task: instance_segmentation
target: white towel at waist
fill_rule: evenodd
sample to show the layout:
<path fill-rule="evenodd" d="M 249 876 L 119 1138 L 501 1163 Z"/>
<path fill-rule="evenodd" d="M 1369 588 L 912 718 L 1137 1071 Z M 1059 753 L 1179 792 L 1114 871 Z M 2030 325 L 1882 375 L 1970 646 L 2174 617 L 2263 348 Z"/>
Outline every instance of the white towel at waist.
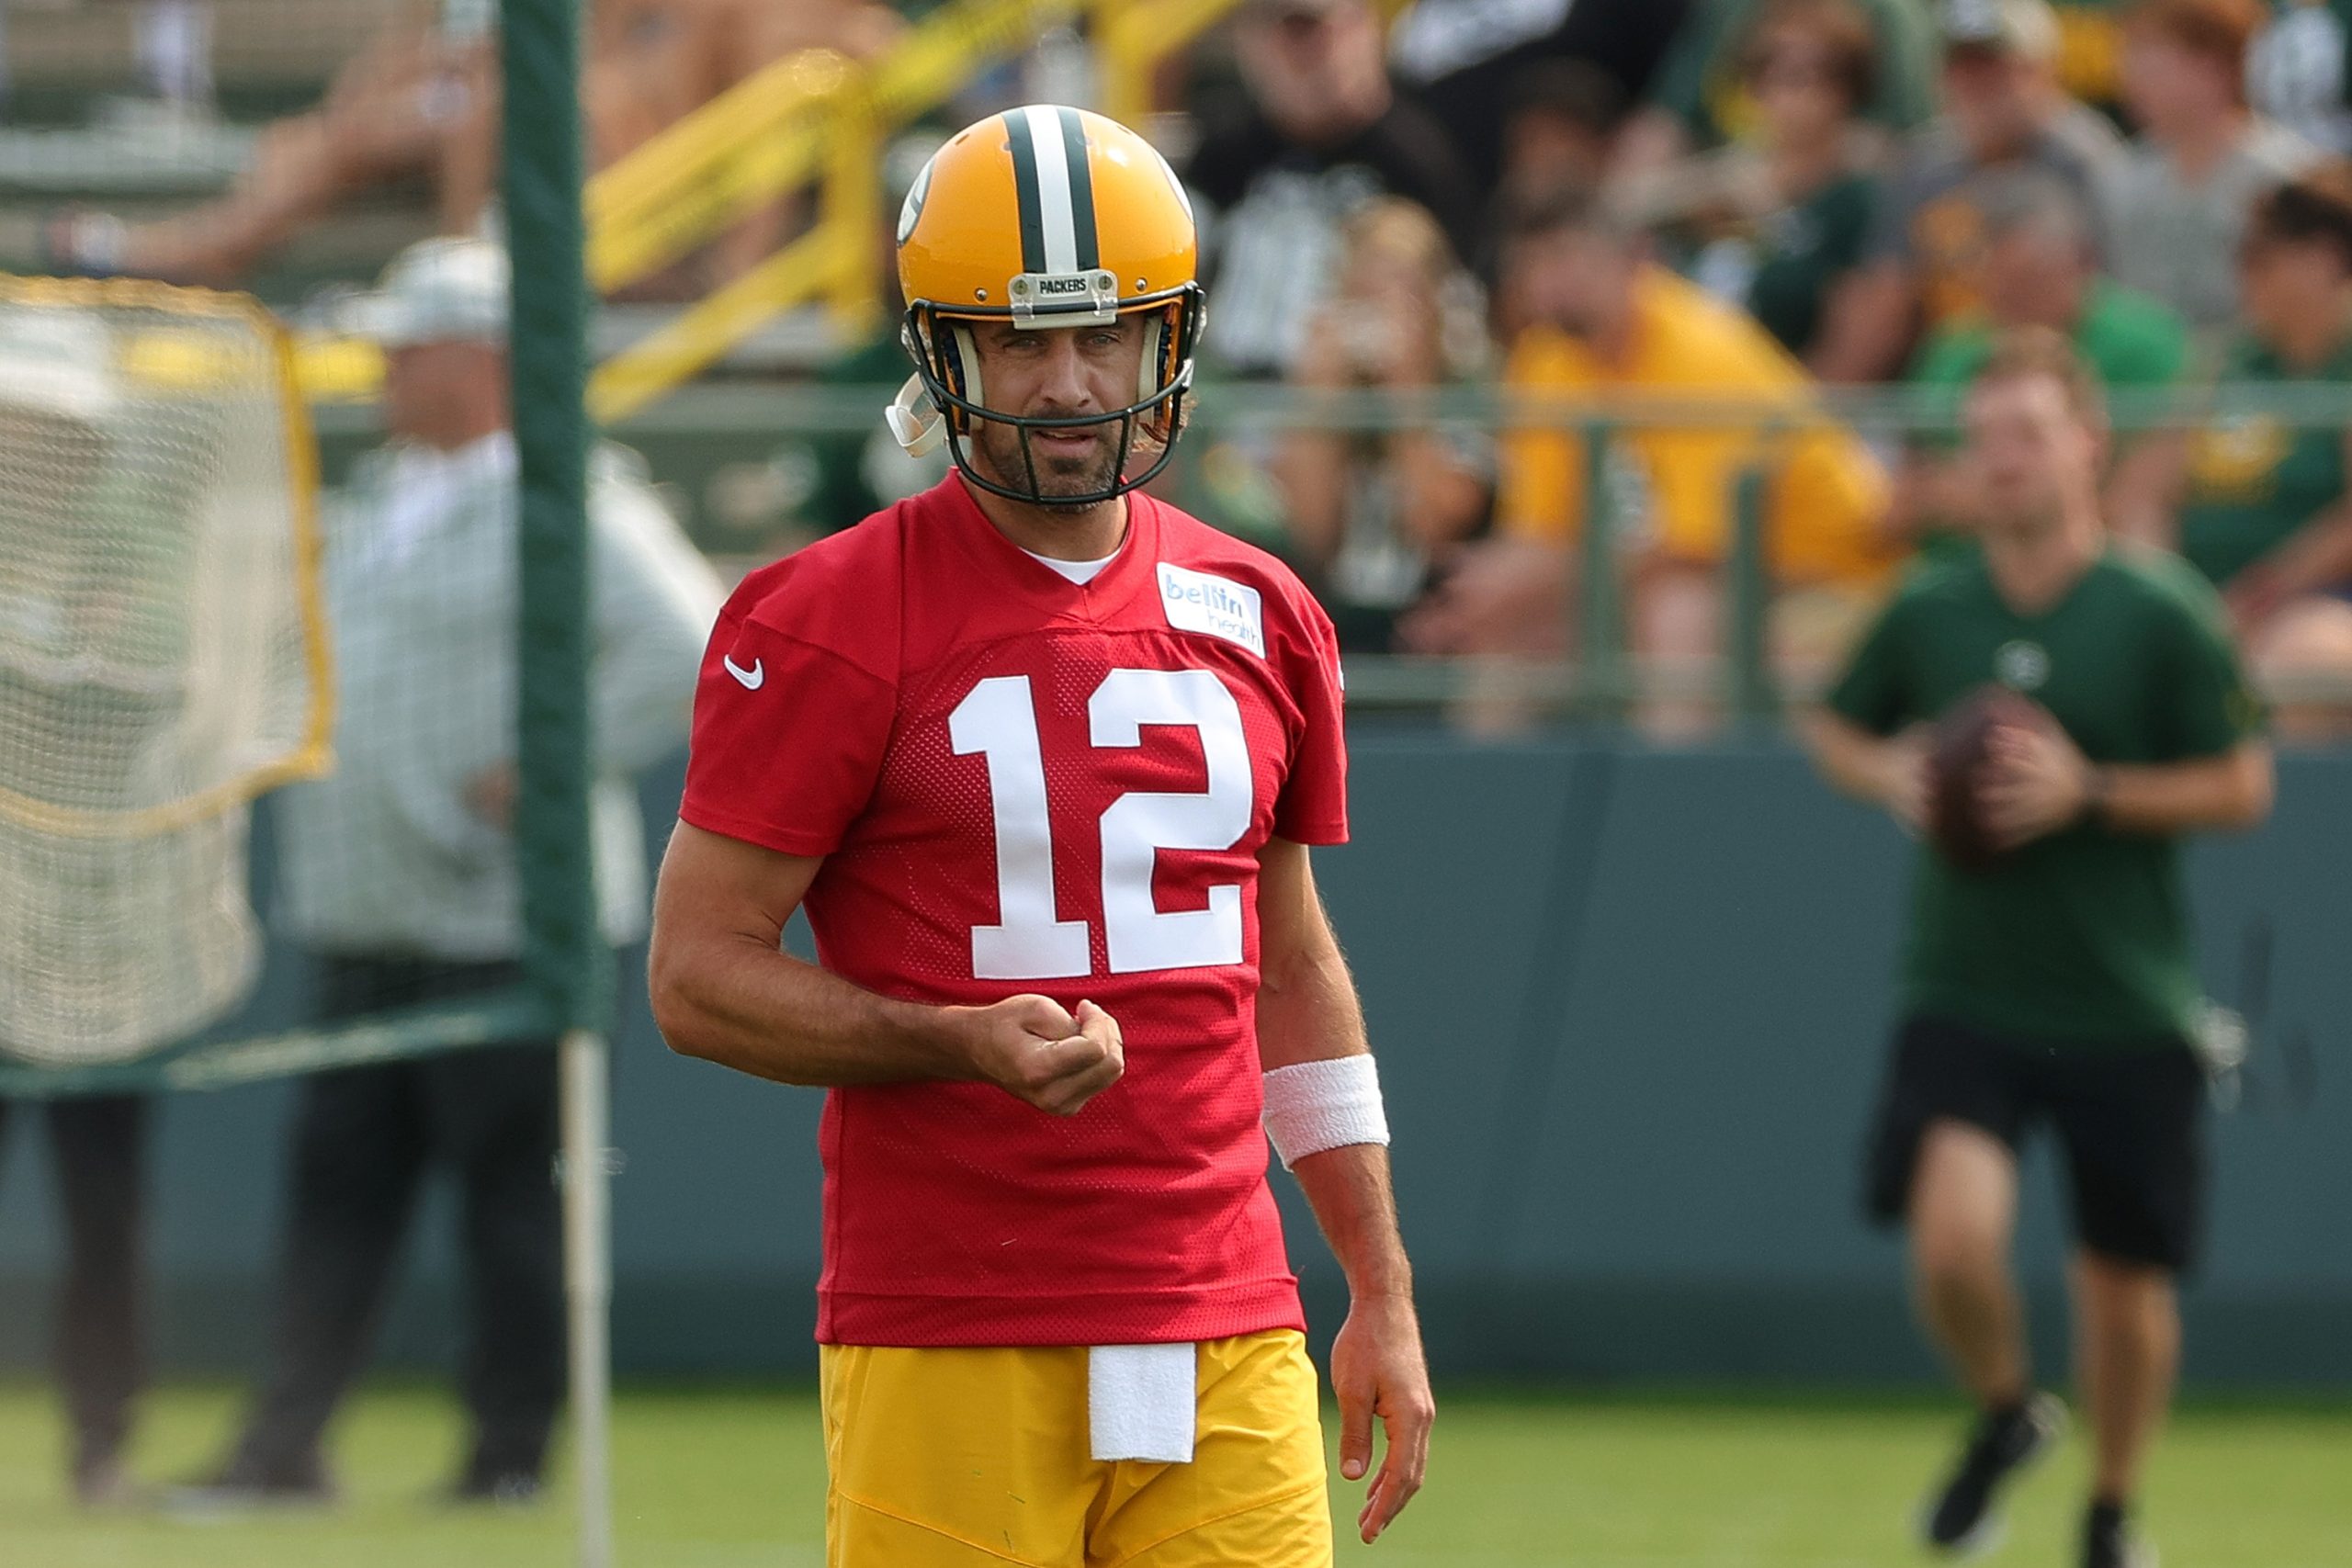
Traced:
<path fill-rule="evenodd" d="M 1098 1461 L 1135 1460 L 1159 1462 L 1190 1462 L 1193 1456 L 1197 1410 L 1197 1346 L 1192 1342 L 1093 1347 L 1088 1354 L 1088 1391 L 1091 1457 Z"/>

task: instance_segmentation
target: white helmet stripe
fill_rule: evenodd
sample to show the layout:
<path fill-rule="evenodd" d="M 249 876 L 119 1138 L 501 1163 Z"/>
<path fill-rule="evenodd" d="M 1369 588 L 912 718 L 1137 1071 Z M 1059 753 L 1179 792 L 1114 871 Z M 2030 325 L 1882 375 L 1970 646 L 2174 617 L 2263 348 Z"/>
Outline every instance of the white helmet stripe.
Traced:
<path fill-rule="evenodd" d="M 1069 160 L 1074 151 L 1066 146 L 1062 118 L 1054 106 L 1030 106 L 1018 111 L 1025 119 L 1035 152 L 1044 243 L 1044 271 L 1049 274 L 1069 274 L 1079 269 L 1076 227 L 1069 180 Z M 1077 157 L 1084 157 L 1083 146 L 1074 150 Z"/>

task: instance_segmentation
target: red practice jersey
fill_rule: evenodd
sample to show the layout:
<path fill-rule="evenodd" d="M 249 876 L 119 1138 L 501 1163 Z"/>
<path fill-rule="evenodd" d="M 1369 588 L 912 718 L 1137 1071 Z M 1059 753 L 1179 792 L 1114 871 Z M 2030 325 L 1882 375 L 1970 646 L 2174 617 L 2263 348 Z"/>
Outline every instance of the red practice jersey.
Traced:
<path fill-rule="evenodd" d="M 1054 1118 L 985 1083 L 920 1082 L 831 1089 L 822 1124 L 825 1253 L 818 1337 L 827 1342 L 905 1346 L 1108 1344 L 1203 1339 L 1304 1325 L 1268 1178 L 1255 1022 L 1259 953 L 1256 860 L 1270 836 L 1324 845 L 1346 837 L 1340 680 L 1331 624 L 1291 573 L 1270 557 L 1137 492 L 1122 551 L 1089 585 L 1075 585 L 1001 536 L 953 474 L 940 485 L 747 578 L 719 619 L 698 684 L 684 820 L 791 855 L 826 857 L 805 901 L 825 968 L 876 993 L 932 1005 L 982 1004 L 1028 991 L 1104 1007 L 1124 1029 L 1126 1075 L 1072 1118 Z"/>

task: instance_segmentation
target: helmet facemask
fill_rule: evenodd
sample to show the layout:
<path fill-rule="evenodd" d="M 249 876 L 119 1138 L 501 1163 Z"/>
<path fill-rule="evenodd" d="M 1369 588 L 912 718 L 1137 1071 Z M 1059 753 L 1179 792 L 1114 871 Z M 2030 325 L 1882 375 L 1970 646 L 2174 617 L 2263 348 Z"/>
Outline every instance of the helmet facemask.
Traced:
<path fill-rule="evenodd" d="M 907 310 L 900 335 L 917 368 L 890 411 L 892 429 L 910 452 L 926 452 L 944 441 L 956 468 L 973 484 L 993 494 L 1030 505 L 1072 510 L 1102 503 L 1151 481 L 1168 464 L 1185 422 L 1203 310 L 1201 288 L 1193 282 L 1144 299 L 1118 300 L 1101 274 L 1091 309 L 1033 310 L 1018 299 L 1029 277 L 1014 278 L 1015 304 L 995 312 L 948 311 L 927 300 L 916 300 Z M 1137 313 L 1147 317 L 1136 400 L 1122 408 L 1080 415 L 1024 416 L 988 407 L 971 327 L 978 320 L 1008 320 L 1035 330 L 1079 330 Z M 1048 494 L 1042 490 L 1032 433 L 1118 426 L 1109 482 L 1091 491 Z M 969 448 L 980 421 L 1004 426 L 1016 434 L 1022 467 L 1010 483 L 981 469 Z M 1140 472 L 1128 473 L 1130 460 L 1145 451 L 1154 454 Z"/>

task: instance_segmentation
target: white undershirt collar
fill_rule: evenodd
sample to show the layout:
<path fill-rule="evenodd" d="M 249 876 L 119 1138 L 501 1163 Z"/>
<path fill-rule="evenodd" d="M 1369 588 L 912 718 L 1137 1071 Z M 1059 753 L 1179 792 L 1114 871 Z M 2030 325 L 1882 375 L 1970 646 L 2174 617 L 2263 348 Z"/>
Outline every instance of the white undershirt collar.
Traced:
<path fill-rule="evenodd" d="M 1023 549 L 1024 553 L 1076 585 L 1086 586 L 1116 558 L 1121 551 L 1115 550 L 1110 555 L 1098 559 L 1080 561 L 1054 558 Z"/>

